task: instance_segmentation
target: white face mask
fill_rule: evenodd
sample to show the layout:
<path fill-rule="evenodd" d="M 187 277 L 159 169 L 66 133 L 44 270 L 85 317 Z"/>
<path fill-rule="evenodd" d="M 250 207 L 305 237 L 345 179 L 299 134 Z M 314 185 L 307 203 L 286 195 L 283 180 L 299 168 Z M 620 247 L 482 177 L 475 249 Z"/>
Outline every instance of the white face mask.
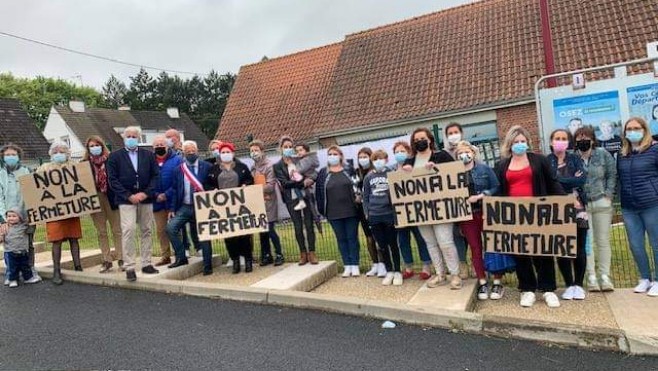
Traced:
<path fill-rule="evenodd" d="M 453 134 L 452 134 L 447 137 L 448 143 L 452 145 L 456 145 L 462 138 L 461 134 L 457 133 Z"/>
<path fill-rule="evenodd" d="M 220 158 L 221 162 L 227 163 L 233 161 L 234 158 L 234 154 L 232 153 L 220 153 Z"/>

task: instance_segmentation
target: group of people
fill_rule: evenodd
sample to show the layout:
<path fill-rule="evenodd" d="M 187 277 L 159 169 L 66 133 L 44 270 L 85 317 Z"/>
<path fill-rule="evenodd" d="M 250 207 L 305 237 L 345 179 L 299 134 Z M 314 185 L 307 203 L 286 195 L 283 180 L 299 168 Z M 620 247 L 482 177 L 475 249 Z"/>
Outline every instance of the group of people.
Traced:
<path fill-rule="evenodd" d="M 598 145 L 593 127 L 579 127 L 573 134 L 567 129 L 557 129 L 550 135 L 550 154 L 533 153 L 530 134 L 520 126 L 511 127 L 500 146 L 501 160 L 492 168 L 480 161 L 478 148 L 463 139 L 463 128 L 452 122 L 445 129 L 446 147 L 440 150 L 432 132 L 424 127 L 414 130 L 408 141 L 394 143 L 392 162 L 384 149 L 361 148 L 355 166 L 350 165 L 338 145 L 327 148 L 327 165 L 322 167 L 307 145 L 284 135 L 278 143 L 282 158 L 274 164 L 265 154 L 265 144 L 257 139 L 249 143 L 249 155 L 255 164 L 250 168 L 236 157 L 234 144 L 218 140 L 210 141 L 211 160 L 201 160 L 196 142 L 181 142 L 180 133 L 173 129 L 153 140 L 152 151 L 139 146 L 140 128 L 130 126 L 123 131 L 124 147 L 111 153 L 99 136 L 87 138 L 85 158 L 91 167 L 102 211 L 92 215 L 103 260 L 101 273 L 111 272 L 114 259 L 129 281 L 136 280 L 137 225 L 141 247 L 140 266 L 142 274 L 158 274 L 157 266 L 179 267 L 188 263 L 189 239 L 203 257 L 205 276 L 213 273 L 211 242 L 199 240 L 196 228 L 193 196 L 195 192 L 261 184 L 270 229 L 260 234 L 260 265 L 282 265 L 285 260 L 275 224 L 278 220 L 278 194 L 282 197 L 291 219 L 300 253 L 299 265 L 317 264 L 315 228 L 321 228 L 322 216 L 332 227 L 344 267 L 343 277 L 360 276 L 359 226 L 365 234 L 372 267 L 365 275 L 382 278 L 382 285 L 399 285 L 414 276 L 411 238 L 413 234 L 422 266 L 419 276 L 431 288 L 444 284 L 457 291 L 469 275 L 466 250 L 470 247 L 471 265 L 478 282 L 477 297 L 481 300 L 503 298 L 502 275 L 515 271 L 523 307 L 533 306 L 538 291 L 549 307 L 558 307 L 555 258 L 483 253 L 483 198 L 487 196 L 532 197 L 573 194 L 577 211 L 577 258 L 557 258 L 557 265 L 566 285 L 562 300 L 585 300 L 586 291 L 614 291 L 610 273 L 611 253 L 610 233 L 617 183 L 629 244 L 642 278 L 634 291 L 658 297 L 658 273 L 651 271 L 644 235 L 648 234 L 655 265 L 658 261 L 658 224 L 651 222 L 658 217 L 658 147 L 653 140 L 648 124 L 641 118 L 630 118 L 623 127 L 621 148 L 617 159 Z M 472 220 L 415 227 L 396 228 L 396 217 L 389 193 L 388 172 L 407 172 L 457 160 L 465 164 Z M 0 240 L 4 241 L 7 269 L 5 284 L 15 287 L 20 273 L 27 284 L 41 280 L 34 268 L 33 227 L 28 226 L 17 177 L 30 173 L 21 163 L 22 150 L 11 143 L 0 149 L 3 165 L 0 171 Z M 75 270 L 82 270 L 79 243 L 82 233 L 79 217 L 46 223 L 47 242 L 52 243 L 53 283 L 62 284 L 60 264 L 62 243 L 68 240 Z M 254 263 L 252 235 L 225 238 L 233 273 L 240 273 L 243 258 L 245 272 L 252 272 Z M 54 142 L 50 149 L 51 161 L 38 170 L 65 165 L 72 161 L 68 145 Z M 161 260 L 152 264 L 153 225 L 161 248 Z M 593 248 L 588 252 L 588 229 L 593 237 Z M 114 254 L 109 247 L 113 240 Z"/>

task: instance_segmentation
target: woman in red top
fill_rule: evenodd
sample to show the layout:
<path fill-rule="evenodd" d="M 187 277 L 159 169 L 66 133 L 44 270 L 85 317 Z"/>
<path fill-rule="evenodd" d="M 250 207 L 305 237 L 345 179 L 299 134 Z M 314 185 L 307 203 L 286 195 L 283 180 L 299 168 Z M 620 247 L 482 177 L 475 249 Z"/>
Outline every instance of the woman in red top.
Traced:
<path fill-rule="evenodd" d="M 565 193 L 556 178 L 549 162 L 545 156 L 528 152 L 530 149 L 528 132 L 520 126 L 514 126 L 508 132 L 501 146 L 501 160 L 496 166 L 496 172 L 501 186 L 499 195 L 514 197 L 532 197 L 552 195 L 564 195 Z M 556 286 L 555 261 L 553 257 L 536 257 L 516 255 L 516 270 L 521 296 L 520 305 L 524 307 L 531 307 L 536 300 L 535 291 L 539 290 L 544 293 L 543 298 L 549 307 L 560 307 L 559 298 L 554 293 Z"/>

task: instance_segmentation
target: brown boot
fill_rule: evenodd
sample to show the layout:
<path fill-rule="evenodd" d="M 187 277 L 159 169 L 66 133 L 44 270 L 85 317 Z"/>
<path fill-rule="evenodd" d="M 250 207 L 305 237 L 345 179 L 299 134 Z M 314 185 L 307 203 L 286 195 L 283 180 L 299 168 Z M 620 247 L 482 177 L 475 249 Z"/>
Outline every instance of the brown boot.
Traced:
<path fill-rule="evenodd" d="M 302 266 L 308 263 L 308 257 L 306 252 L 301 252 L 300 255 L 300 260 L 298 264 L 298 265 Z"/>
<path fill-rule="evenodd" d="M 308 253 L 308 261 L 313 265 L 315 265 L 319 263 L 318 259 L 314 251 L 312 251 Z"/>
<path fill-rule="evenodd" d="M 154 265 L 156 266 L 162 266 L 171 264 L 171 258 L 169 257 L 165 257 L 163 258 Z"/>

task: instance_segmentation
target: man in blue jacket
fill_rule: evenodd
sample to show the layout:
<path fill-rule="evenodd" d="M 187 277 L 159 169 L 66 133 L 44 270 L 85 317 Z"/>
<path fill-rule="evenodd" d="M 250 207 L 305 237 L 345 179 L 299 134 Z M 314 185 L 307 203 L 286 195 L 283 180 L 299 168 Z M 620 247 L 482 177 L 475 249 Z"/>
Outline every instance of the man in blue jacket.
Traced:
<path fill-rule="evenodd" d="M 127 127 L 123 134 L 125 147 L 110 154 L 107 166 L 109 184 L 115 195 L 115 201 L 119 206 L 122 234 L 124 266 L 128 281 L 136 281 L 135 264 L 135 255 L 136 251 L 135 234 L 136 224 L 140 224 L 141 234 L 141 261 L 142 273 L 149 274 L 155 274 L 159 272 L 151 264 L 152 238 L 152 227 L 154 220 L 152 203 L 156 197 L 156 187 L 159 181 L 159 169 L 153 153 L 138 146 L 141 136 L 141 129 L 137 127 Z"/>
<path fill-rule="evenodd" d="M 168 267 L 173 268 L 188 264 L 183 243 L 180 233 L 186 223 L 190 224 L 192 240 L 195 246 L 200 246 L 203 254 L 204 268 L 203 275 L 212 275 L 212 258 L 211 245 L 209 241 L 199 241 L 196 225 L 194 201 L 194 193 L 203 191 L 207 189 L 208 177 L 212 164 L 199 159 L 197 142 L 191 141 L 185 141 L 182 146 L 184 162 L 172 172 L 172 197 L 167 199 L 170 220 L 167 226 L 167 233 L 174 248 L 176 261 Z"/>

